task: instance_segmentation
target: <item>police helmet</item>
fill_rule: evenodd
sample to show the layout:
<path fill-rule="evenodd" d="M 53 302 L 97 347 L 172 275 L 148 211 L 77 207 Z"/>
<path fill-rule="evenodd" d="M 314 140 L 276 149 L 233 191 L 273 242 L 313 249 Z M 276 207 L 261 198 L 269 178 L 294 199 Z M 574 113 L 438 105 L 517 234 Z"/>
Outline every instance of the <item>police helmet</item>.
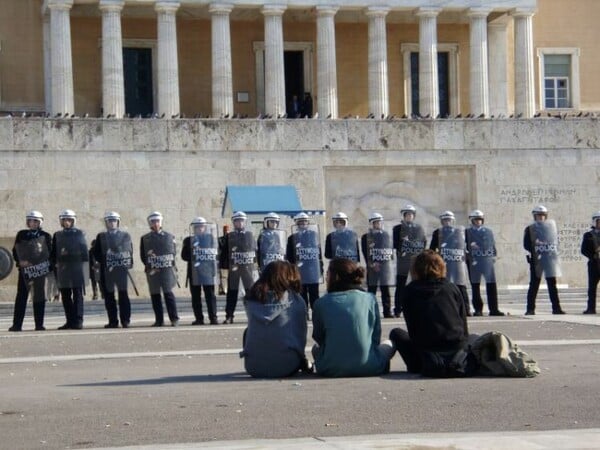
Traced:
<path fill-rule="evenodd" d="M 162 213 L 158 211 L 154 211 L 148 215 L 147 220 L 148 224 L 151 225 L 153 221 L 158 221 L 162 225 L 163 217 Z"/>
<path fill-rule="evenodd" d="M 204 217 L 198 216 L 196 217 L 194 217 L 190 224 L 190 225 L 194 226 L 195 225 L 204 225 L 208 223 L 206 219 Z"/>
<path fill-rule="evenodd" d="M 404 213 L 409 213 L 409 212 L 416 216 L 416 207 L 411 204 L 406 204 L 400 211 L 401 215 L 403 216 L 406 214 Z"/>
<path fill-rule="evenodd" d="M 120 223 L 121 217 L 119 213 L 115 211 L 106 211 L 103 218 L 105 222 L 105 223 L 109 221 L 116 221 L 119 223 Z"/>
<path fill-rule="evenodd" d="M 373 213 L 369 216 L 368 220 L 370 224 L 377 221 L 383 221 L 384 219 L 384 218 L 381 214 L 377 213 Z"/>
<path fill-rule="evenodd" d="M 596 211 L 592 216 L 592 227 L 596 227 L 597 220 L 600 220 L 600 211 Z"/>
<path fill-rule="evenodd" d="M 293 219 L 295 223 L 298 223 L 300 221 L 309 221 L 310 218 L 309 218 L 308 214 L 307 214 L 303 212 L 299 212 Z"/>
<path fill-rule="evenodd" d="M 483 222 L 484 218 L 484 214 L 483 211 L 476 209 L 469 213 L 469 219 L 471 222 L 475 219 L 481 219 Z"/>
<path fill-rule="evenodd" d="M 59 215 L 59 220 L 61 221 L 65 219 L 69 219 L 73 220 L 73 225 L 75 225 L 76 219 L 76 215 L 75 211 L 68 209 L 64 209 L 66 210 L 61 211 Z"/>
<path fill-rule="evenodd" d="M 247 220 L 247 214 L 242 211 L 237 211 L 236 213 L 235 211 L 231 217 L 231 221 L 234 222 L 237 220 Z"/>
<path fill-rule="evenodd" d="M 280 216 L 274 212 L 270 212 L 265 216 L 263 220 L 263 224 L 264 228 L 268 228 L 268 221 L 272 221 L 276 223 L 276 229 L 279 225 L 280 221 Z"/>
<path fill-rule="evenodd" d="M 332 220 L 335 224 L 336 221 L 343 221 L 345 226 L 348 224 L 348 216 L 343 212 L 338 212 L 332 216 Z"/>
<path fill-rule="evenodd" d="M 535 216 L 536 215 L 543 215 L 547 216 L 548 214 L 548 210 L 545 206 L 541 205 L 537 205 L 532 209 L 531 213 Z"/>
<path fill-rule="evenodd" d="M 38 220 L 40 227 L 43 222 L 44 218 L 41 212 L 40 212 L 36 210 L 32 210 L 26 213 L 26 221 L 31 220 Z"/>
<path fill-rule="evenodd" d="M 455 216 L 453 212 L 451 211 L 444 211 L 441 215 L 440 213 L 439 219 L 442 221 L 446 219 L 455 220 Z"/>

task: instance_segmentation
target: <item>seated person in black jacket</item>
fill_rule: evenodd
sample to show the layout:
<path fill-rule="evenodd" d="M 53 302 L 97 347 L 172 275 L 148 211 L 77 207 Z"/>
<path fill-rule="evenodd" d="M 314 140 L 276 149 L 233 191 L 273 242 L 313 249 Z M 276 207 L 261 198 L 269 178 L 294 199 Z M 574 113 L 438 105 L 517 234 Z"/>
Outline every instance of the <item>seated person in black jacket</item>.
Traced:
<path fill-rule="evenodd" d="M 437 377 L 455 377 L 471 375 L 475 369 L 474 358 L 466 352 L 468 336 L 468 330 L 465 306 L 462 295 L 457 286 L 445 280 L 446 268 L 443 260 L 434 250 L 425 250 L 414 258 L 411 268 L 412 282 L 407 285 L 403 301 L 403 310 L 408 331 L 399 328 L 393 329 L 390 333 L 390 338 L 406 364 L 408 372 Z"/>

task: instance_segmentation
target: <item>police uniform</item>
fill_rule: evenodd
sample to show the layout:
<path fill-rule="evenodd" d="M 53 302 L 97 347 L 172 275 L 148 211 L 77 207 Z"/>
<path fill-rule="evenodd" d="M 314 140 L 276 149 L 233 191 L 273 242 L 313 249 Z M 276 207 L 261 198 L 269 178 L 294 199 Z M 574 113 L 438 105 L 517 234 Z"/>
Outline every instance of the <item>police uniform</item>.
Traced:
<path fill-rule="evenodd" d="M 587 307 L 583 314 L 596 314 L 596 308 L 597 286 L 600 279 L 600 231 L 595 226 L 593 229 L 584 233 L 581 246 L 581 253 L 588 258 L 588 296 Z"/>
<path fill-rule="evenodd" d="M 380 289 L 383 313 L 384 318 L 392 318 L 391 307 L 390 285 L 386 282 L 387 280 L 381 278 L 372 273 L 368 269 L 367 284 L 368 292 L 369 292 L 376 296 L 378 285 Z M 364 233 L 361 238 L 361 246 L 362 252 L 368 267 L 372 261 L 373 256 L 369 253 L 369 233 Z M 386 232 L 382 231 L 380 232 L 374 232 L 372 237 L 376 248 L 382 249 L 386 244 L 386 235 L 389 242 L 389 237 Z M 386 262 L 384 261 L 380 263 L 382 267 Z M 392 250 L 390 247 L 390 253 L 389 257 L 391 257 Z"/>
<path fill-rule="evenodd" d="M 189 288 L 195 320 L 191 325 L 200 325 L 204 324 L 204 317 L 202 303 L 202 290 L 204 290 L 208 316 L 211 325 L 218 324 L 216 299 L 215 290 L 215 285 L 204 282 L 200 284 L 194 284 L 192 273 L 192 264 L 193 258 L 191 242 L 192 238 L 200 238 L 199 246 L 203 248 L 210 249 L 214 248 L 213 236 L 210 233 L 202 236 L 189 236 L 184 239 L 182 246 L 181 256 L 183 260 L 187 262 L 187 279 L 189 283 Z M 216 273 L 209 275 L 211 279 L 216 279 Z M 217 270 L 215 263 L 214 269 Z"/>

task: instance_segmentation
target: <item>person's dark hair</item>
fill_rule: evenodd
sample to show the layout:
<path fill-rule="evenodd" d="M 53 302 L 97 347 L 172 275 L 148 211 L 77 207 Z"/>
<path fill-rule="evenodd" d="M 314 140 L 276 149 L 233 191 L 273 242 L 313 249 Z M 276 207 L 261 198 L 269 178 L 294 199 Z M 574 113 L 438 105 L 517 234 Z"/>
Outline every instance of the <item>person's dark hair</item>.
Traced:
<path fill-rule="evenodd" d="M 327 292 L 336 292 L 354 289 L 360 289 L 365 278 L 365 269 L 357 264 L 356 262 L 346 259 L 337 258 L 330 261 L 328 269 L 327 284 Z"/>
<path fill-rule="evenodd" d="M 273 261 L 266 266 L 262 272 L 259 278 L 252 287 L 246 298 L 249 300 L 265 303 L 269 300 L 275 300 L 280 301 L 286 292 L 290 290 L 300 294 L 301 288 L 301 283 L 300 274 L 296 266 L 286 261 Z"/>
<path fill-rule="evenodd" d="M 446 266 L 441 256 L 431 249 L 426 249 L 415 257 L 412 262 L 410 273 L 413 280 L 433 281 L 445 278 L 446 276 Z"/>

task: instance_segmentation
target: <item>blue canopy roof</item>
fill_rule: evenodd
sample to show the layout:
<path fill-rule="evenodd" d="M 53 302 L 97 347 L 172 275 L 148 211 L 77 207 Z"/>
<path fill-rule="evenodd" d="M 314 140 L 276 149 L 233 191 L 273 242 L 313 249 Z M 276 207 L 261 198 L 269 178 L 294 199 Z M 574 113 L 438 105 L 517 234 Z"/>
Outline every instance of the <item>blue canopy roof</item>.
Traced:
<path fill-rule="evenodd" d="M 249 215 L 262 215 L 272 212 L 284 215 L 293 216 L 301 212 L 305 212 L 308 214 L 323 214 L 323 210 L 306 210 L 302 208 L 296 188 L 292 185 L 238 186 L 231 185 L 226 186 L 225 197 L 222 208 L 222 217 L 229 215 L 236 211 L 243 211 Z"/>

